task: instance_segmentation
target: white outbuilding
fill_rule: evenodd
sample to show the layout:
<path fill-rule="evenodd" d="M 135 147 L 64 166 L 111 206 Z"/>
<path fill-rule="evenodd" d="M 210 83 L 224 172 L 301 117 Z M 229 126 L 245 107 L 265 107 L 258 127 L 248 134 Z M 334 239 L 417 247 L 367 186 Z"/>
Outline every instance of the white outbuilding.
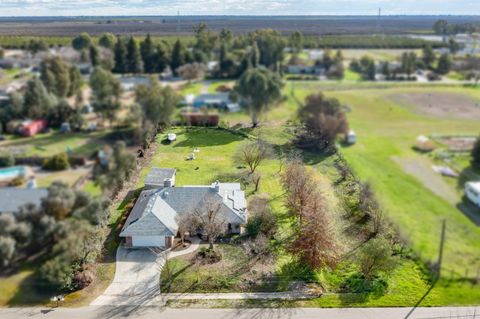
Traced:
<path fill-rule="evenodd" d="M 354 144 L 357 142 L 357 137 L 356 133 L 352 130 L 350 130 L 346 136 L 346 140 L 347 144 L 353 145 Z"/>
<path fill-rule="evenodd" d="M 467 198 L 477 206 L 480 207 L 480 182 L 467 182 L 465 185 L 465 194 Z"/>

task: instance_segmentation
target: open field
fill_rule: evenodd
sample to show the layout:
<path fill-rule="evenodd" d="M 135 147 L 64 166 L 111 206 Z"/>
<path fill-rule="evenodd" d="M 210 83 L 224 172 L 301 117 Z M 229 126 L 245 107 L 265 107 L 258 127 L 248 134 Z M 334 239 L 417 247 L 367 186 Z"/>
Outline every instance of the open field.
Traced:
<path fill-rule="evenodd" d="M 433 94 L 425 92 L 413 92 L 415 93 L 392 94 L 389 98 L 399 104 L 412 108 L 412 110 L 422 115 L 447 119 L 449 119 L 480 120 L 480 100 L 465 94 L 457 93 L 449 93 L 437 92 Z"/>
<path fill-rule="evenodd" d="M 263 28 L 270 28 L 279 30 L 283 33 L 288 34 L 294 31 L 300 31 L 307 35 L 313 36 L 331 34 L 370 34 L 379 32 L 377 16 L 238 16 L 163 16 L 133 17 L 47 17 L 9 18 L 5 17 L 0 19 L 0 35 L 72 36 L 84 32 L 96 35 L 106 32 L 117 34 L 137 35 L 149 33 L 153 35 L 192 34 L 193 27 L 201 23 L 207 23 L 214 31 L 219 31 L 225 27 L 230 28 L 235 33 L 244 33 Z M 412 32 L 419 32 L 423 33 L 430 31 L 435 21 L 442 18 L 441 16 L 383 16 L 381 23 L 381 33 L 398 34 Z M 473 16 L 449 16 L 445 18 L 452 23 L 478 22 L 478 18 Z"/>
<path fill-rule="evenodd" d="M 468 268 L 472 277 L 480 265 L 480 230 L 460 211 L 446 200 L 434 194 L 418 179 L 406 172 L 392 158 L 420 159 L 421 155 L 411 149 L 417 135 L 424 134 L 478 134 L 478 122 L 473 120 L 441 119 L 418 115 L 398 104 L 388 97 L 401 91 L 405 94 L 420 93 L 422 89 L 392 89 L 383 91 L 373 90 L 329 92 L 328 95 L 335 96 L 352 109 L 349 118 L 350 124 L 360 137 L 357 146 L 341 149 L 348 161 L 361 178 L 372 183 L 386 214 L 395 224 L 400 234 L 409 242 L 416 253 L 424 260 L 433 262 L 438 255 L 440 224 L 444 218 L 447 222 L 447 240 L 445 248 L 444 268 L 465 275 Z M 446 92 L 479 98 L 480 94 L 477 90 L 457 88 L 441 89 L 429 88 L 430 94 L 442 94 Z"/>

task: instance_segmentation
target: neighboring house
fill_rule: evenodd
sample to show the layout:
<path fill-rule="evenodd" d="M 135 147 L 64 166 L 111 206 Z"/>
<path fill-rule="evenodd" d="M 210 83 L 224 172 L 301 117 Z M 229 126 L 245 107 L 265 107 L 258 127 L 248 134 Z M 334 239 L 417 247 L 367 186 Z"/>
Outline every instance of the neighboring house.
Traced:
<path fill-rule="evenodd" d="M 167 168 L 163 168 L 153 167 L 147 176 L 144 183 L 144 189 L 148 190 L 149 189 L 159 189 L 165 187 L 171 187 L 175 186 L 176 173 L 176 169 Z"/>
<path fill-rule="evenodd" d="M 225 233 L 241 233 L 247 221 L 246 199 L 239 183 L 221 183 L 217 182 L 210 185 L 175 187 L 165 187 L 142 191 L 125 224 L 120 234 L 125 240 L 126 246 L 137 247 L 159 247 L 168 248 L 172 246 L 174 239 L 178 234 L 177 216 L 190 213 L 194 210 L 200 208 L 208 202 L 217 201 L 220 205 L 220 212 L 226 223 Z"/>
<path fill-rule="evenodd" d="M 134 91 L 136 86 L 141 84 L 145 85 L 149 85 L 150 81 L 149 77 L 143 76 L 132 76 L 127 75 L 119 77 L 119 79 L 121 86 L 124 91 Z"/>
<path fill-rule="evenodd" d="M 206 94 L 202 94 L 193 98 L 192 105 L 197 108 L 206 107 L 210 107 L 231 112 L 237 112 L 241 110 L 238 104 L 233 102 L 230 98 L 230 94 L 228 93 Z"/>
<path fill-rule="evenodd" d="M 29 120 L 22 123 L 18 129 L 18 131 L 22 136 L 27 137 L 32 137 L 48 128 L 48 124 L 46 120 L 32 120 L 34 121 Z"/>
<path fill-rule="evenodd" d="M 325 69 L 321 67 L 313 65 L 308 65 L 299 64 L 295 65 L 288 65 L 285 71 L 289 74 L 293 74 L 300 75 L 304 74 L 311 75 L 322 75 L 325 73 Z"/>
<path fill-rule="evenodd" d="M 6 188 L 0 188 L 0 214 L 9 214 L 18 212 L 20 208 L 28 204 L 34 205 L 36 207 L 40 206 L 43 198 L 46 198 L 48 194 L 48 190 L 43 188 L 36 189 Z"/>

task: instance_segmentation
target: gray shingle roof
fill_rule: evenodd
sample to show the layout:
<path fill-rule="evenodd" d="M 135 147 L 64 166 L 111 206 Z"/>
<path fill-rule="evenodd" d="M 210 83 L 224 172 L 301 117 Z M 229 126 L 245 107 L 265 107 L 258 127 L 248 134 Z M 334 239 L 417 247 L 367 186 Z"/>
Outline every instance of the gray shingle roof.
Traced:
<path fill-rule="evenodd" d="M 38 189 L 32 189 L 10 188 L 0 188 L 0 213 L 13 213 L 17 212 L 23 206 L 28 204 L 32 204 L 36 206 L 40 206 L 43 198 L 47 197 L 48 193 L 47 189 L 40 188 Z"/>
<path fill-rule="evenodd" d="M 152 190 L 143 191 L 134 207 L 125 224 L 120 236 L 151 235 L 172 236 L 176 235 L 178 228 L 175 218 L 178 214 L 184 214 L 191 211 L 209 199 L 217 200 L 222 203 L 221 212 L 228 223 L 237 224 L 244 224 L 246 221 L 246 202 L 244 192 L 240 190 L 240 184 L 219 184 L 218 189 L 213 186 L 196 186 L 174 187 Z"/>
<path fill-rule="evenodd" d="M 162 185 L 164 184 L 164 180 L 169 178 L 172 179 L 177 171 L 175 169 L 167 168 L 163 168 L 153 167 L 147 176 L 145 180 L 144 184 L 149 185 Z"/>

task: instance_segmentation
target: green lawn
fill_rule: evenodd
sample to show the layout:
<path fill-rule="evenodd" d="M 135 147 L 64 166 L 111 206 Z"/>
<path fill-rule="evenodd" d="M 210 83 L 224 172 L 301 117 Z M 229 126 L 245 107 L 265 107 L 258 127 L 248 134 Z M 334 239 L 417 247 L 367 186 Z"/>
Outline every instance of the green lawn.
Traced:
<path fill-rule="evenodd" d="M 113 131 L 106 130 L 89 133 L 79 132 L 75 132 L 63 134 L 56 131 L 49 133 L 39 134 L 33 137 L 11 137 L 4 141 L 0 142 L 0 148 L 9 148 L 13 150 L 13 152 L 19 156 L 49 156 L 67 151 L 68 147 L 72 151 L 72 155 L 90 157 L 92 154 L 107 142 L 101 140 Z"/>
<path fill-rule="evenodd" d="M 328 95 L 337 97 L 344 103 L 353 109 L 348 115 L 351 127 L 357 132 L 359 141 L 357 145 L 341 150 L 350 164 L 362 179 L 371 182 L 387 216 L 393 221 L 400 234 L 423 260 L 432 262 L 436 260 L 438 253 L 440 226 L 443 219 L 447 221 L 447 239 L 445 249 L 444 267 L 463 275 L 467 269 L 472 277 L 480 264 L 480 229 L 476 226 L 456 208 L 434 194 L 414 177 L 404 172 L 400 166 L 393 161 L 391 157 L 418 159 L 422 156 L 411 149 L 417 135 L 424 134 L 428 135 L 435 134 L 477 134 L 479 129 L 478 121 L 470 120 L 435 119 L 415 114 L 407 107 L 396 104 L 388 95 L 400 92 L 406 93 L 411 92 L 447 92 L 464 94 L 480 100 L 480 91 L 461 88 L 429 88 L 428 91 L 424 89 L 399 89 L 328 92 Z"/>

